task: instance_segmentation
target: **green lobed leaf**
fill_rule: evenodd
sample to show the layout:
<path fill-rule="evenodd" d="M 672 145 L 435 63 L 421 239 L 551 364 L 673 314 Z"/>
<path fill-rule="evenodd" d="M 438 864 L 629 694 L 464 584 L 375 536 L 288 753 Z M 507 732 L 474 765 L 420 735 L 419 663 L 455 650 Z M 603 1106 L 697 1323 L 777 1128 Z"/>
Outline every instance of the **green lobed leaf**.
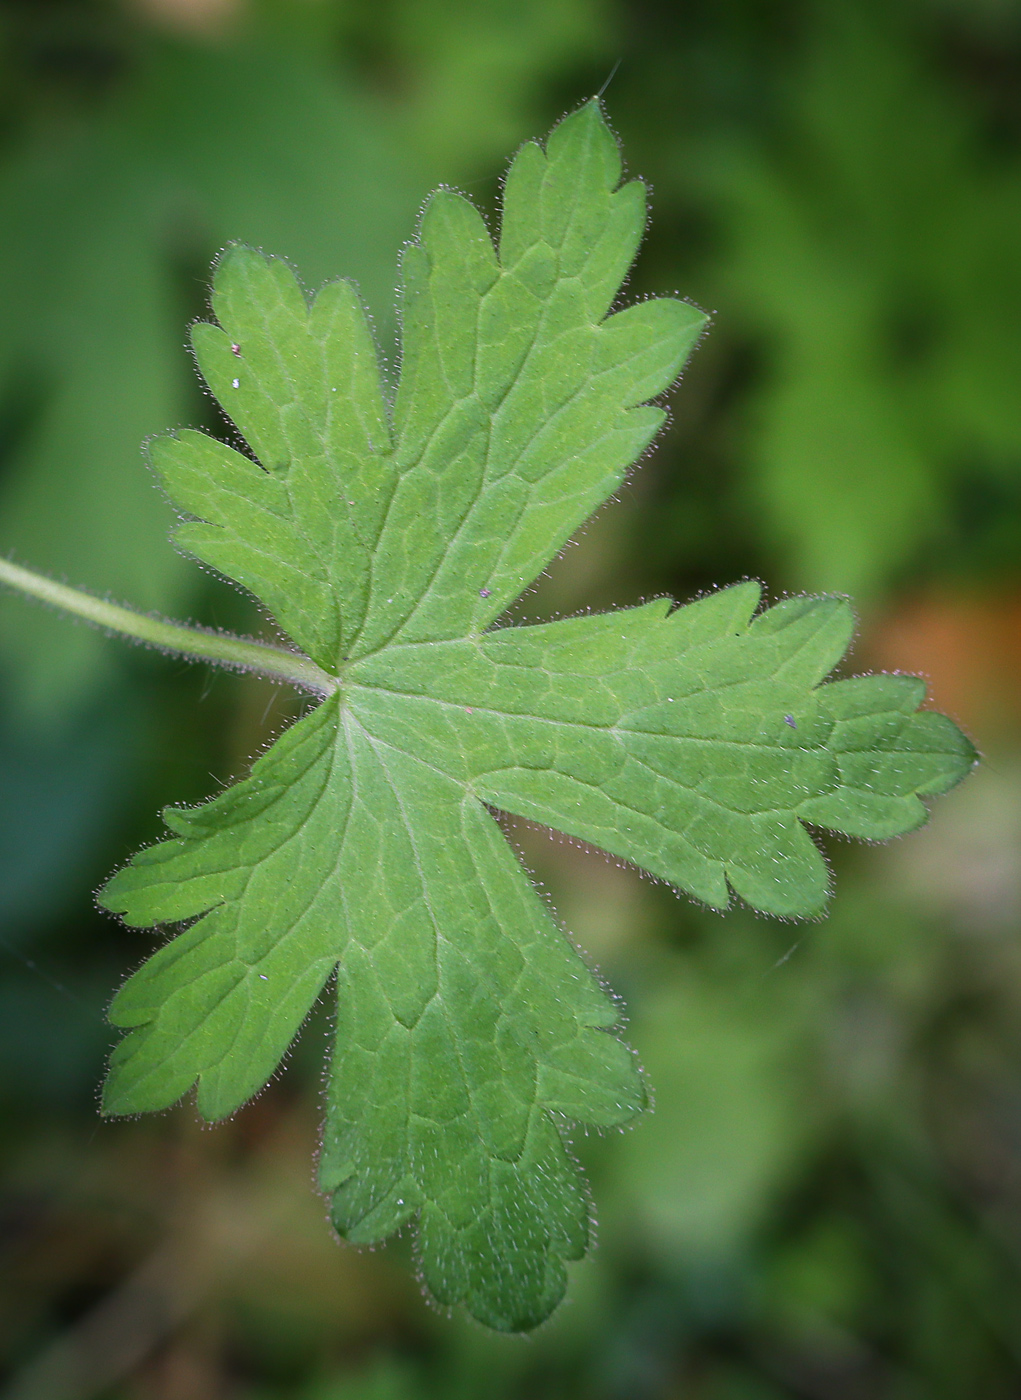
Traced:
<path fill-rule="evenodd" d="M 432 1295 L 504 1330 L 531 1327 L 548 1315 L 565 1289 L 564 1261 L 582 1256 L 590 1234 L 587 1192 L 564 1139 L 564 1119 L 613 1127 L 643 1108 L 644 1088 L 632 1055 L 614 1033 L 619 1013 L 533 889 L 486 806 L 543 821 L 632 861 L 717 909 L 735 893 L 770 914 L 810 915 L 825 906 L 829 875 L 804 823 L 881 839 L 920 825 L 924 798 L 957 782 L 974 760 L 970 744 L 946 718 L 916 711 L 925 687 L 911 677 L 877 676 L 826 682 L 852 636 L 852 613 L 840 598 L 792 598 L 758 614 L 760 587 L 746 582 L 679 609 L 662 599 L 634 609 L 536 626 L 486 630 L 623 478 L 664 420 L 650 401 L 673 383 L 705 322 L 686 302 L 656 299 L 609 315 L 644 225 L 644 187 L 621 182 L 618 148 L 593 101 L 516 157 L 506 184 L 498 252 L 473 206 L 450 191 L 434 195 L 404 262 L 403 358 L 391 424 L 364 315 L 349 284 L 333 283 L 309 301 L 285 263 L 236 247 L 218 265 L 213 302 L 218 324 L 196 326 L 193 345 L 205 378 L 258 460 L 192 431 L 153 444 L 153 465 L 187 514 L 177 543 L 256 594 L 298 644 L 339 681 L 337 692 L 279 738 L 245 778 L 199 809 L 166 812 L 172 838 L 140 854 L 106 886 L 101 902 L 137 927 L 192 921 L 124 984 L 110 1014 L 128 1033 L 112 1057 L 104 1110 L 124 1114 L 169 1106 L 196 1084 L 199 1111 L 209 1120 L 228 1116 L 268 1081 L 331 975 L 337 980 L 337 1029 L 319 1174 L 338 1230 L 354 1242 L 371 1243 L 416 1220 L 422 1273 Z"/>

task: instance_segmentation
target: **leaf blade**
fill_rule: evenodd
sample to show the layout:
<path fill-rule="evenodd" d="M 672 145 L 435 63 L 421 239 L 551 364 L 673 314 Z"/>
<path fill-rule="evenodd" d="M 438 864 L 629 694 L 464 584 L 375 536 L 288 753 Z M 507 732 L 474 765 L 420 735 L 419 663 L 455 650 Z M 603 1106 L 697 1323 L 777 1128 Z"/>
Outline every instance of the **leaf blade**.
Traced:
<path fill-rule="evenodd" d="M 870 687 L 853 682 L 819 685 L 846 650 L 854 618 L 843 599 L 791 599 L 749 619 L 759 590 L 740 585 L 675 611 L 664 600 L 620 612 L 492 633 L 480 639 L 392 649 L 356 664 L 349 674 L 351 708 L 378 737 L 417 753 L 459 761 L 458 774 L 487 803 L 558 828 L 628 860 L 713 906 L 727 908 L 730 887 L 761 912 L 790 917 L 818 914 L 830 894 L 826 865 L 803 828 L 806 821 L 873 840 L 912 830 L 925 810 L 919 799 L 959 780 L 975 760 L 972 748 L 947 720 L 904 712 L 904 687 Z M 854 744 L 854 725 L 887 723 L 882 749 L 873 731 Z M 444 715 L 441 728 L 428 721 L 438 703 Z M 852 801 L 868 785 L 877 801 Z"/>
<path fill-rule="evenodd" d="M 637 181 L 618 190 L 621 157 L 595 103 L 564 120 L 551 137 L 545 155 L 536 145 L 525 146 L 512 166 L 505 190 L 500 263 L 481 217 L 465 199 L 442 190 L 426 209 L 419 242 L 405 253 L 402 379 L 395 407 L 396 460 L 400 476 L 380 544 L 367 618 L 353 656 L 369 652 L 390 641 L 444 638 L 482 630 L 520 594 L 587 517 L 615 491 L 662 424 L 663 412 L 637 407 L 673 383 L 706 325 L 704 315 L 685 302 L 660 299 L 603 321 L 636 250 L 644 223 L 644 191 Z M 646 345 L 644 371 L 621 390 L 622 369 L 632 355 L 636 320 L 661 322 L 653 350 Z"/>
<path fill-rule="evenodd" d="M 327 284 L 310 303 L 287 264 L 235 244 L 221 259 L 215 271 L 213 305 L 219 324 L 197 323 L 192 329 L 193 351 L 209 387 L 249 443 L 266 477 L 277 484 L 275 533 L 264 531 L 266 552 L 278 577 L 271 580 L 273 610 L 314 660 L 335 675 L 346 639 L 357 634 L 366 604 L 371 560 L 393 483 L 389 421 L 371 332 L 355 291 L 346 281 Z M 236 454 L 216 465 L 207 450 L 203 467 L 216 472 L 222 491 L 263 501 L 271 488 L 238 463 Z M 227 550 L 210 548 L 210 534 L 187 528 L 177 534 L 183 545 L 232 577 L 250 573 L 235 540 Z M 293 578 L 311 567 L 321 605 L 319 619 L 302 617 L 288 603 Z M 189 447 L 197 457 L 195 438 L 181 435 L 175 455 L 178 461 Z M 180 464 L 169 487 L 175 495 L 184 469 Z M 160 460 L 165 471 L 171 454 L 165 448 Z"/>

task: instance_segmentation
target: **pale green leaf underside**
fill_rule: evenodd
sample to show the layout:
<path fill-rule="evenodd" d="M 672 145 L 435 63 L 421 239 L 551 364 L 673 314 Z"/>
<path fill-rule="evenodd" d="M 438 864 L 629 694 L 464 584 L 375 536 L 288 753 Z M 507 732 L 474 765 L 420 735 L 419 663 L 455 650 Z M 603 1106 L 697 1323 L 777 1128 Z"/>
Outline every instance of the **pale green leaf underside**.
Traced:
<path fill-rule="evenodd" d="M 562 1118 L 608 1126 L 626 1122 L 645 1101 L 634 1058 L 613 1033 L 618 1012 L 537 896 L 484 804 L 548 823 L 631 861 L 717 908 L 735 891 L 758 909 L 786 915 L 817 913 L 827 899 L 827 870 L 803 823 L 875 839 L 910 830 L 925 818 L 920 798 L 945 790 L 969 768 L 972 748 L 947 719 L 918 712 L 922 683 L 894 675 L 824 683 L 850 641 L 851 613 L 839 599 L 793 599 L 756 616 L 758 585 L 742 584 L 675 611 L 665 600 L 619 613 L 485 632 L 623 478 L 664 417 L 646 402 L 673 383 L 705 320 L 683 301 L 654 300 L 608 316 L 643 229 L 645 192 L 637 181 L 619 187 L 620 155 L 594 102 L 519 154 L 508 177 L 498 253 L 472 205 L 447 191 L 434 196 L 404 263 L 402 372 L 391 418 L 365 318 L 350 286 L 337 282 L 309 302 L 284 262 L 235 248 L 216 271 L 213 324 L 194 327 L 202 373 L 258 460 L 190 431 L 155 443 L 152 459 L 171 495 L 192 518 L 178 528 L 178 543 L 250 590 L 321 667 L 339 678 L 338 692 L 280 738 L 244 779 L 198 810 L 166 812 L 173 838 L 139 855 L 107 885 L 102 902 L 137 927 L 194 920 L 125 983 L 110 1016 L 128 1032 L 113 1056 L 104 1103 L 115 1114 L 168 1106 L 197 1084 L 199 1110 L 210 1120 L 228 1115 L 269 1080 L 328 979 L 335 974 L 339 1014 L 320 1173 L 338 1230 L 354 1241 L 375 1241 L 415 1218 L 423 1273 L 433 1295 L 501 1328 L 531 1327 L 551 1310 L 564 1289 L 564 1261 L 582 1255 L 589 1235 L 586 1193 L 559 1129 Z"/>

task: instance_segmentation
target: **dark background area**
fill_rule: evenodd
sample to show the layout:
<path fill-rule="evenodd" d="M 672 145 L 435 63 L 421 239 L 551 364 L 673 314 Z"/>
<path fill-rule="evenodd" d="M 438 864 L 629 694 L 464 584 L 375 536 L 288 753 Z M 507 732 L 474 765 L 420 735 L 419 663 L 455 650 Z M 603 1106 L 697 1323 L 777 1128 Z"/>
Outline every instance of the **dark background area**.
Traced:
<path fill-rule="evenodd" d="M 852 666 L 918 671 L 985 752 L 985 763 L 918 834 L 876 850 L 830 843 L 838 894 L 829 920 L 800 927 L 736 911 L 712 916 L 601 856 L 519 823 L 508 828 L 567 925 L 627 1004 L 628 1029 L 654 1084 L 656 1111 L 624 1134 L 575 1138 L 599 1207 L 599 1249 L 573 1272 L 567 1303 L 531 1339 L 501 1338 L 429 1308 L 418 1292 L 408 1240 L 363 1254 L 332 1239 L 312 1179 L 328 1009 L 318 1009 L 279 1080 L 228 1124 L 202 1131 L 189 1104 L 145 1121 L 100 1121 L 96 1093 L 113 1036 L 103 1017 L 112 991 L 153 944 L 95 911 L 91 893 L 135 848 L 161 835 L 160 806 L 199 801 L 236 773 L 297 708 L 285 690 L 132 648 L 12 596 L 0 597 L 0 1345 L 8 1400 L 851 1400 L 1003 1400 L 1021 1395 L 1021 13 L 1017 0 L 477 0 L 3 0 L 0 4 L 0 550 L 20 562 L 134 605 L 246 631 L 262 625 L 248 602 L 169 548 L 170 511 L 145 471 L 139 443 L 174 425 L 221 427 L 184 350 L 185 324 L 205 312 L 207 266 L 228 239 L 288 256 L 310 287 L 341 274 L 357 279 L 392 359 L 395 259 L 429 187 L 452 183 L 492 213 L 507 156 L 601 86 L 630 169 L 652 183 L 652 223 L 628 295 L 678 291 L 714 313 L 714 326 L 672 400 L 673 422 L 652 456 L 517 609 L 532 618 L 762 577 L 772 592 L 836 590 L 854 595 L 862 626 Z"/>

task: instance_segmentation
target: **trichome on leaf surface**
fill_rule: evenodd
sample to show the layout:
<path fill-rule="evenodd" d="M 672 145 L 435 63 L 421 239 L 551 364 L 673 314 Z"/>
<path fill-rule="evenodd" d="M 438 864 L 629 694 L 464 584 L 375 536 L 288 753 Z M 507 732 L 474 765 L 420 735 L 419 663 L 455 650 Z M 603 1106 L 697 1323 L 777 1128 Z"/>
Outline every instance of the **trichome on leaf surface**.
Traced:
<path fill-rule="evenodd" d="M 924 822 L 923 798 L 949 789 L 974 763 L 973 747 L 946 717 L 919 711 L 923 682 L 895 674 L 826 681 L 851 640 L 852 613 L 842 598 L 793 598 L 760 612 L 760 587 L 747 581 L 680 608 L 667 598 L 605 615 L 494 629 L 493 624 L 622 481 L 666 418 L 650 401 L 673 385 L 706 320 L 682 299 L 655 299 L 609 314 L 641 239 L 646 189 L 622 178 L 619 150 L 594 100 L 516 156 L 506 181 L 498 248 L 471 203 L 448 190 L 434 194 L 403 262 L 401 376 L 391 409 L 364 314 L 351 284 L 339 280 L 308 299 L 285 262 L 238 246 L 215 269 L 212 323 L 193 327 L 200 371 L 253 455 L 190 430 L 154 442 L 151 461 L 186 517 L 177 544 L 254 594 L 304 655 L 164 624 L 179 649 L 253 664 L 319 691 L 322 702 L 286 731 L 240 781 L 197 810 L 168 809 L 171 838 L 139 854 L 105 886 L 100 902 L 131 925 L 186 924 L 118 991 L 109 1016 L 128 1032 L 113 1055 L 103 1108 L 114 1115 L 166 1108 L 197 1084 L 198 1111 L 210 1121 L 229 1116 L 269 1080 L 329 979 L 336 981 L 336 1032 L 319 1174 L 339 1233 L 358 1244 L 378 1241 L 414 1220 L 422 1275 L 430 1294 L 498 1329 L 529 1329 L 550 1314 L 565 1290 L 565 1261 L 584 1255 L 591 1225 L 585 1185 L 564 1141 L 565 1120 L 612 1127 L 638 1114 L 646 1099 L 635 1058 L 614 1032 L 619 1012 L 537 895 L 487 807 L 540 821 L 629 861 L 716 909 L 737 896 L 770 915 L 817 915 L 828 898 L 828 870 L 804 823 L 862 838 L 886 839 Z"/>

